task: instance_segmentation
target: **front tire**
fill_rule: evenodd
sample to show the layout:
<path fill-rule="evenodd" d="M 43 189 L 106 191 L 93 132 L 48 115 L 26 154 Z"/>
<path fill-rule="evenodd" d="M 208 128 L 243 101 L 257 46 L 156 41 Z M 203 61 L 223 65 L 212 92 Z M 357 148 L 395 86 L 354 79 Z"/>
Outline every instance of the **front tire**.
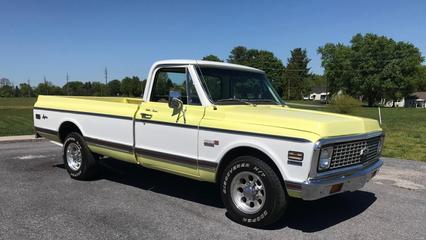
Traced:
<path fill-rule="evenodd" d="M 282 186 L 279 178 L 273 169 L 267 164 L 259 158 L 252 156 L 240 156 L 231 161 L 221 176 L 221 197 L 231 219 L 241 224 L 252 227 L 261 227 L 272 224 L 280 218 L 286 209 L 287 203 L 287 196 L 285 191 Z"/>
<path fill-rule="evenodd" d="M 98 172 L 96 161 L 96 159 L 92 153 L 89 149 L 83 137 L 78 133 L 73 132 L 68 135 L 65 139 L 63 146 L 63 158 L 66 170 L 72 178 L 79 180 L 88 180 L 92 179 L 97 176 Z"/>

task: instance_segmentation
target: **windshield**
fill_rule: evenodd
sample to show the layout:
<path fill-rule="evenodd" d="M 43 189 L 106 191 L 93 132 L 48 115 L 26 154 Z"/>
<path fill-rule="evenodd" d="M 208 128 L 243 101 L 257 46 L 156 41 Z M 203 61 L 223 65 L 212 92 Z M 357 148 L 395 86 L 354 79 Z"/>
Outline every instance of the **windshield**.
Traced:
<path fill-rule="evenodd" d="M 207 93 L 215 104 L 267 104 L 282 105 L 283 103 L 264 73 L 234 69 L 230 69 L 206 66 L 199 66 L 197 69 Z"/>

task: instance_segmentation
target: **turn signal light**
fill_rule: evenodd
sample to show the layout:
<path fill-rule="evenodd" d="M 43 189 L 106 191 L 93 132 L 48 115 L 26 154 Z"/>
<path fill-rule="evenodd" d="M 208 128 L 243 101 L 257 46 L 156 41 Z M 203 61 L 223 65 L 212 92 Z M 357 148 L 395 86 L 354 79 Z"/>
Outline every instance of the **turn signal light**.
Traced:
<path fill-rule="evenodd" d="M 303 160 L 303 156 L 304 156 L 303 152 L 289 151 L 288 154 L 288 160 L 298 161 L 302 161 Z"/>
<path fill-rule="evenodd" d="M 344 183 L 339 183 L 341 184 L 336 184 L 332 186 L 330 190 L 330 194 L 333 193 L 335 193 L 341 191 L 343 184 Z"/>

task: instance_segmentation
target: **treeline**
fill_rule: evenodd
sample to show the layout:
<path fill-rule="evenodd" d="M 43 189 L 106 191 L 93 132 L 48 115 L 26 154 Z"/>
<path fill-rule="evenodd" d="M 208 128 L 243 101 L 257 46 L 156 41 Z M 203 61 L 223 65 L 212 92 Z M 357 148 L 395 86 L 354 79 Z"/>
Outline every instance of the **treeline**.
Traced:
<path fill-rule="evenodd" d="M 143 93 L 146 84 L 146 80 L 141 80 L 136 76 L 131 77 L 126 77 L 121 80 L 113 80 L 108 82 L 107 84 L 99 82 L 91 82 L 71 81 L 60 87 L 53 84 L 47 81 L 39 84 L 35 87 L 32 87 L 26 83 L 22 83 L 16 86 L 13 86 L 8 82 L 3 81 L 2 87 L 0 87 L 0 97 L 34 97 L 40 95 L 61 95 L 84 96 L 119 96 L 140 97 Z"/>
<path fill-rule="evenodd" d="M 370 106 L 384 98 L 390 100 L 398 100 L 407 96 L 414 91 L 426 91 L 426 66 L 422 65 L 424 58 L 421 54 L 420 50 L 411 43 L 398 41 L 386 37 L 373 34 L 355 34 L 348 45 L 340 43 L 328 43 L 318 48 L 317 53 L 321 55 L 321 64 L 324 69 L 324 75 L 313 74 L 309 66 L 310 60 L 305 49 L 296 48 L 291 51 L 285 63 L 268 50 L 250 49 L 243 46 L 238 46 L 232 49 L 226 61 L 230 63 L 245 65 L 264 70 L 279 94 L 285 99 L 302 99 L 310 93 L 313 87 L 325 87 L 331 95 L 342 93 L 367 102 Z M 49 82 L 41 83 L 34 88 L 24 83 L 14 87 L 9 84 L 3 84 L 0 78 L 0 96 L 36 96 L 40 94 L 104 96 L 141 96 L 146 82 L 141 80 L 137 77 L 127 77 L 121 80 L 113 80 L 105 84 L 98 82 L 70 82 L 61 87 L 56 86 Z M 219 61 L 225 61 L 214 55 L 208 55 L 202 60 Z"/>
<path fill-rule="evenodd" d="M 300 48 L 295 48 L 290 52 L 290 56 L 287 60 L 287 65 L 283 64 L 282 60 L 277 57 L 271 52 L 266 50 L 250 49 L 243 46 L 237 46 L 231 50 L 229 57 L 226 61 L 230 63 L 245 65 L 264 70 L 266 74 L 279 94 L 285 99 L 300 99 L 309 94 L 313 86 L 326 86 L 326 80 L 320 75 L 311 73 L 308 65 L 310 61 L 307 55 L 307 50 Z M 215 55 L 208 55 L 202 59 L 204 60 L 224 62 Z"/>
<path fill-rule="evenodd" d="M 373 34 L 357 34 L 351 38 L 350 45 L 329 43 L 318 48 L 317 53 L 321 55 L 321 64 L 324 69 L 324 76 L 312 74 L 308 66 L 310 61 L 305 50 L 300 48 L 292 49 L 286 65 L 270 51 L 251 49 L 241 46 L 235 47 L 228 57 L 227 62 L 250 66 L 264 70 L 280 95 L 287 99 L 301 99 L 309 94 L 313 86 L 326 87 L 331 95 L 342 93 L 364 101 L 370 106 L 384 98 L 390 100 L 398 100 L 407 96 L 414 91 L 426 91 L 426 66 L 422 65 L 424 58 L 421 54 L 420 50 L 411 43 L 398 41 L 386 37 Z M 224 61 L 213 55 L 207 55 L 203 60 Z"/>

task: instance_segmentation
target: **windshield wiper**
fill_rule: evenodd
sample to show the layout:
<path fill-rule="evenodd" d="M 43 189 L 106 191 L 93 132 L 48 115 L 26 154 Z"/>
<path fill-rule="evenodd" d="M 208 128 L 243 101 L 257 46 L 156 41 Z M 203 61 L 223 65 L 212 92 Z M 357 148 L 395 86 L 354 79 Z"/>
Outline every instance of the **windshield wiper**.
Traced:
<path fill-rule="evenodd" d="M 263 103 L 274 103 L 276 105 L 282 105 L 282 104 L 275 101 L 271 99 L 250 99 L 247 101 L 251 102 L 255 102 L 256 104 Z"/>
<path fill-rule="evenodd" d="M 276 105 L 284 106 L 287 104 L 284 102 L 278 102 L 271 99 L 251 99 L 248 101 L 252 102 L 255 102 L 256 104 L 265 103 L 274 103 Z"/>
<path fill-rule="evenodd" d="M 229 102 L 227 103 L 237 102 L 249 105 L 253 105 L 253 104 L 247 101 L 245 101 L 241 99 L 231 98 L 227 98 L 229 99 L 220 99 L 214 102 L 217 104 L 224 103 Z"/>

